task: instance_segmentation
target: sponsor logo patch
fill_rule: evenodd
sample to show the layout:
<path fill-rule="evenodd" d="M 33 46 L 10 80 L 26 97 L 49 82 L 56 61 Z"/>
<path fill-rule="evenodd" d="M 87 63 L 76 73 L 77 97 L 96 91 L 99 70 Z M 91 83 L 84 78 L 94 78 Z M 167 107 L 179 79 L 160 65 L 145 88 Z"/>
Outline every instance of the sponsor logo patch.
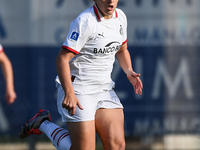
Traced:
<path fill-rule="evenodd" d="M 77 41 L 78 37 L 79 37 L 79 33 L 78 33 L 74 31 L 74 33 L 73 31 L 70 37 L 71 40 L 76 41 Z"/>

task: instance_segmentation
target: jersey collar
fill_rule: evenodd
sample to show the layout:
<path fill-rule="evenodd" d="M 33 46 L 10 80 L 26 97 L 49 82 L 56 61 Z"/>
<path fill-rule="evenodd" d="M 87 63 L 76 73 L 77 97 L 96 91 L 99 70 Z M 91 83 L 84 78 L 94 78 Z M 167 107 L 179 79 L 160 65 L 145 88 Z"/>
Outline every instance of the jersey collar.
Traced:
<path fill-rule="evenodd" d="M 95 5 L 93 5 L 93 8 L 96 15 L 99 21 L 101 21 L 105 20 L 105 19 L 100 12 L 97 6 Z M 118 16 L 116 9 L 114 13 L 113 12 L 112 18 L 117 18 Z"/>

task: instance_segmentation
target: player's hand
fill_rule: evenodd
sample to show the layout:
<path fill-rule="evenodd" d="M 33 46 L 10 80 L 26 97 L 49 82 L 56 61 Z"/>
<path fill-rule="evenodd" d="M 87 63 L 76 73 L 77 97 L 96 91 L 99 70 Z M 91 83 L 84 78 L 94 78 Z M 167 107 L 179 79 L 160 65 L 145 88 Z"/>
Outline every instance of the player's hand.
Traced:
<path fill-rule="evenodd" d="M 139 77 L 141 75 L 134 72 L 129 72 L 127 75 L 127 77 L 133 86 L 136 94 L 138 94 L 142 95 L 142 92 L 143 86 L 142 82 Z"/>
<path fill-rule="evenodd" d="M 76 106 L 78 106 L 79 109 L 83 110 L 83 109 L 79 101 L 76 97 L 75 95 L 67 95 L 64 100 L 62 104 L 62 107 L 66 109 L 70 112 L 71 112 L 71 115 L 74 115 L 76 110 Z"/>
<path fill-rule="evenodd" d="M 14 103 L 14 102 L 17 97 L 16 93 L 14 92 L 16 91 L 7 91 L 5 94 L 6 101 L 9 106 L 10 104 Z"/>

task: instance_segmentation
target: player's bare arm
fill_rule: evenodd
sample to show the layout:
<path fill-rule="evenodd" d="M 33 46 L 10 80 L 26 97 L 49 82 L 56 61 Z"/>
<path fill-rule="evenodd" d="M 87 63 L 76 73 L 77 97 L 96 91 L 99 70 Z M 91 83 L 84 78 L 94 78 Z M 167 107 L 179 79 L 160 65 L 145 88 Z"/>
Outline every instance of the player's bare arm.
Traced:
<path fill-rule="evenodd" d="M 128 51 L 127 47 L 127 43 L 126 43 L 122 45 L 120 49 L 117 53 L 116 56 L 121 67 L 125 73 L 126 73 L 127 77 L 133 86 L 136 94 L 140 94 L 141 95 L 142 93 L 143 85 L 139 77 L 140 75 L 133 71 L 132 64 L 129 51 Z"/>
<path fill-rule="evenodd" d="M 6 100 L 8 104 L 12 104 L 15 100 L 17 96 L 14 89 L 13 72 L 12 65 L 9 59 L 5 53 L 3 52 L 1 52 L 0 55 L 0 64 L 2 68 L 3 73 L 6 83 L 6 92 L 5 94 Z"/>
<path fill-rule="evenodd" d="M 62 48 L 59 53 L 56 59 L 56 66 L 58 75 L 62 86 L 65 93 L 65 98 L 62 104 L 62 107 L 68 109 L 66 110 L 72 111 L 71 115 L 74 115 L 75 113 L 76 105 L 81 109 L 83 109 L 79 101 L 76 97 L 74 93 L 74 90 L 71 81 L 71 76 L 70 71 L 69 62 L 75 55 L 74 53 L 66 49 L 64 49 Z"/>

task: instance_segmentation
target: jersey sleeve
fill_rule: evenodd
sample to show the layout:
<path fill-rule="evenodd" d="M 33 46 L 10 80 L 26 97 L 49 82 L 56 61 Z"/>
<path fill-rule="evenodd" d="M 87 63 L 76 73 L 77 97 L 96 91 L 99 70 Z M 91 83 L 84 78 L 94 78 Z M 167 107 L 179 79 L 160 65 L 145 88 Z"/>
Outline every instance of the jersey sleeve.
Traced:
<path fill-rule="evenodd" d="M 62 46 L 62 48 L 65 48 L 77 54 L 78 54 L 84 45 L 87 41 L 89 37 L 91 32 L 87 22 L 86 21 L 81 19 L 82 18 L 78 18 L 72 22 L 70 26 L 70 29 L 67 36 L 65 41 Z"/>
<path fill-rule="evenodd" d="M 3 50 L 3 47 L 0 43 L 0 52 L 4 51 Z"/>
<path fill-rule="evenodd" d="M 127 19 L 125 13 L 124 15 L 124 32 L 123 39 L 123 43 L 124 45 L 127 41 Z"/>
<path fill-rule="evenodd" d="M 127 18 L 125 14 L 121 9 L 117 9 L 118 15 L 120 16 L 118 16 L 120 20 L 120 21 L 122 24 L 123 34 L 123 36 L 122 39 L 123 37 L 122 42 L 123 40 L 122 44 L 125 44 L 127 41 Z"/>

